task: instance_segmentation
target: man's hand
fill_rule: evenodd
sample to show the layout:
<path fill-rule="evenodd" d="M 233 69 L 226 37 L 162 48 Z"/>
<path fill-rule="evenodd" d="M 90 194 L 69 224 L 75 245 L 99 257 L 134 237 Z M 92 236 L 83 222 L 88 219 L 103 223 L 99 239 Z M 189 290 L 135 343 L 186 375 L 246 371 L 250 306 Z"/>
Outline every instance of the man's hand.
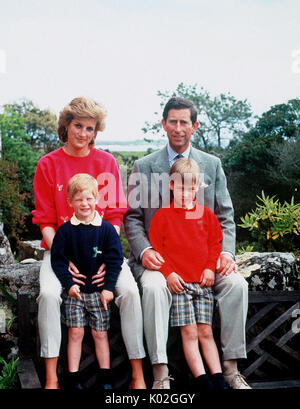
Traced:
<path fill-rule="evenodd" d="M 80 294 L 80 289 L 79 285 L 76 284 L 71 287 L 70 288 L 68 292 L 68 294 L 71 298 L 72 297 L 76 298 L 82 301 L 82 298 Z"/>
<path fill-rule="evenodd" d="M 106 310 L 109 308 L 107 307 L 109 303 L 110 302 L 114 299 L 114 295 L 112 291 L 107 290 L 103 290 L 100 295 L 101 301 L 105 310 Z"/>
<path fill-rule="evenodd" d="M 215 275 L 213 271 L 209 269 L 204 269 L 201 275 L 200 280 L 200 286 L 201 288 L 206 287 L 211 287 L 214 283 Z"/>
<path fill-rule="evenodd" d="M 228 275 L 233 272 L 237 273 L 238 271 L 238 267 L 233 258 L 230 254 L 226 253 L 221 253 L 217 263 L 216 272 L 221 276 Z"/>
<path fill-rule="evenodd" d="M 172 273 L 168 275 L 167 280 L 166 278 L 168 289 L 169 287 L 170 292 L 175 293 L 179 293 L 183 291 L 184 289 L 184 281 L 177 273 L 173 272 Z"/>
<path fill-rule="evenodd" d="M 98 273 L 97 271 L 96 275 L 92 276 L 92 284 L 97 284 L 97 287 L 100 287 L 104 285 L 104 280 L 106 272 L 105 267 L 106 269 L 106 265 L 103 263 L 99 268 Z"/>
<path fill-rule="evenodd" d="M 164 260 L 162 256 L 158 252 L 153 249 L 148 249 L 143 253 L 142 260 L 142 264 L 144 268 L 151 270 L 159 270 L 163 264 Z"/>
<path fill-rule="evenodd" d="M 68 271 L 72 274 L 73 280 L 76 284 L 83 285 L 85 285 L 85 282 L 79 279 L 82 278 L 86 279 L 86 276 L 80 273 L 76 266 L 70 261 Z"/>

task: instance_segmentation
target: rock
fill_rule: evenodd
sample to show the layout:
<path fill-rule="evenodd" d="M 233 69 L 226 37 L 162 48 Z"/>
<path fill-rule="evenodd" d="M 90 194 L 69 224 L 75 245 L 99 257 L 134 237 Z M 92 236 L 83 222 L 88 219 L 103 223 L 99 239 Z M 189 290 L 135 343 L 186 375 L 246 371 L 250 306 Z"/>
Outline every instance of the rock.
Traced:
<path fill-rule="evenodd" d="M 254 253 L 246 253 L 236 256 L 236 260 L 239 267 L 239 271 L 247 281 L 249 285 L 249 291 L 285 290 L 291 291 L 300 289 L 300 273 L 296 257 L 291 253 L 281 253 L 277 252 L 267 253 Z"/>
<path fill-rule="evenodd" d="M 5 234 L 4 233 L 2 226 L 0 224 L 0 265 L 4 265 L 13 264 L 14 262 L 14 258 L 13 253 L 12 253 L 10 244 Z"/>
<path fill-rule="evenodd" d="M 12 296 L 16 298 L 18 293 L 21 294 L 28 294 L 32 298 L 36 298 L 39 293 L 39 272 L 42 261 L 39 261 L 31 264 L 17 264 L 5 266 L 0 266 L 0 285 L 4 287 L 7 292 Z"/>
<path fill-rule="evenodd" d="M 22 260 L 32 258 L 36 260 L 42 260 L 43 258 L 45 249 L 43 249 L 40 245 L 40 240 L 34 240 L 32 241 L 25 241 L 21 242 L 19 247 L 18 256 L 19 260 Z"/>

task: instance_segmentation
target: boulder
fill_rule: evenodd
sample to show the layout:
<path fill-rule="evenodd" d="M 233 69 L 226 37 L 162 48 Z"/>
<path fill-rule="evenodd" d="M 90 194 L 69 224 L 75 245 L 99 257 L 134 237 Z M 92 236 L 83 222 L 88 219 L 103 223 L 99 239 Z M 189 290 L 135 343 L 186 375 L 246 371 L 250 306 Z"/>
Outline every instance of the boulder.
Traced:
<path fill-rule="evenodd" d="M 28 294 L 30 298 L 36 298 L 39 293 L 39 274 L 40 268 L 42 261 L 36 261 L 28 264 L 13 264 L 5 266 L 0 266 L 0 285 L 5 288 L 8 294 L 16 298 L 18 293 L 21 294 Z"/>
<path fill-rule="evenodd" d="M 0 224 L 0 266 L 3 265 L 13 264 L 14 262 L 14 258 L 9 241 L 4 233 L 2 226 Z"/>
<path fill-rule="evenodd" d="M 236 256 L 236 260 L 239 267 L 239 271 L 247 281 L 249 285 L 249 291 L 285 290 L 290 291 L 300 289 L 300 279 L 299 260 L 291 253 L 270 252 L 262 253 L 251 252 Z"/>

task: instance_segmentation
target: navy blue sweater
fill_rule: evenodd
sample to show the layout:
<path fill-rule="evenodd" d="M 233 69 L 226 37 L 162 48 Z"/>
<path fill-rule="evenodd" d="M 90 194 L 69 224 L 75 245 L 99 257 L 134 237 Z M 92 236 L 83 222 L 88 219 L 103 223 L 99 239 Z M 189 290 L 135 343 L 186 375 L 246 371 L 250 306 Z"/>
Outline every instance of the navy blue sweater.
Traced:
<path fill-rule="evenodd" d="M 122 249 L 120 239 L 114 227 L 108 222 L 102 220 L 101 226 L 87 225 L 82 224 L 76 225 L 72 225 L 70 221 L 60 226 L 55 235 L 51 249 L 51 264 L 54 271 L 61 283 L 63 288 L 68 292 L 71 286 L 77 283 L 73 281 L 71 273 L 68 271 L 69 265 L 69 261 L 72 261 L 80 273 L 87 276 L 84 286 L 80 285 L 80 290 L 85 293 L 99 292 L 105 289 L 113 292 L 123 261 Z M 92 276 L 96 274 L 102 262 L 106 264 L 106 273 L 104 279 L 104 286 L 97 287 L 97 284 L 92 284 Z"/>

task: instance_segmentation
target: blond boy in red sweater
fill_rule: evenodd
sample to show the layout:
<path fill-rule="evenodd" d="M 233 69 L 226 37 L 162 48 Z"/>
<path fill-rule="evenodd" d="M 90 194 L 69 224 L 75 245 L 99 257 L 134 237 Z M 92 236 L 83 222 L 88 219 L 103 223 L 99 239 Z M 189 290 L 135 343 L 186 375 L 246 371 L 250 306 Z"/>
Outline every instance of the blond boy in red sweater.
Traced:
<path fill-rule="evenodd" d="M 172 303 L 170 315 L 170 325 L 180 327 L 184 354 L 188 365 L 194 377 L 194 385 L 201 390 L 227 389 L 222 373 L 218 351 L 213 337 L 212 326 L 213 307 L 214 301 L 211 287 L 214 283 L 216 264 L 221 251 L 222 231 L 218 220 L 214 213 L 208 208 L 199 204 L 196 199 L 196 194 L 199 189 L 200 170 L 197 164 L 193 159 L 181 158 L 175 162 L 170 171 L 170 188 L 173 193 L 173 200 L 169 208 L 162 208 L 156 212 L 151 222 L 149 235 L 151 244 L 163 257 L 164 263 L 160 272 L 165 276 L 168 287 L 172 294 Z M 202 354 L 210 372 L 211 376 L 206 374 L 199 346 L 199 341 Z M 206 185 L 200 185 L 201 190 Z"/>

